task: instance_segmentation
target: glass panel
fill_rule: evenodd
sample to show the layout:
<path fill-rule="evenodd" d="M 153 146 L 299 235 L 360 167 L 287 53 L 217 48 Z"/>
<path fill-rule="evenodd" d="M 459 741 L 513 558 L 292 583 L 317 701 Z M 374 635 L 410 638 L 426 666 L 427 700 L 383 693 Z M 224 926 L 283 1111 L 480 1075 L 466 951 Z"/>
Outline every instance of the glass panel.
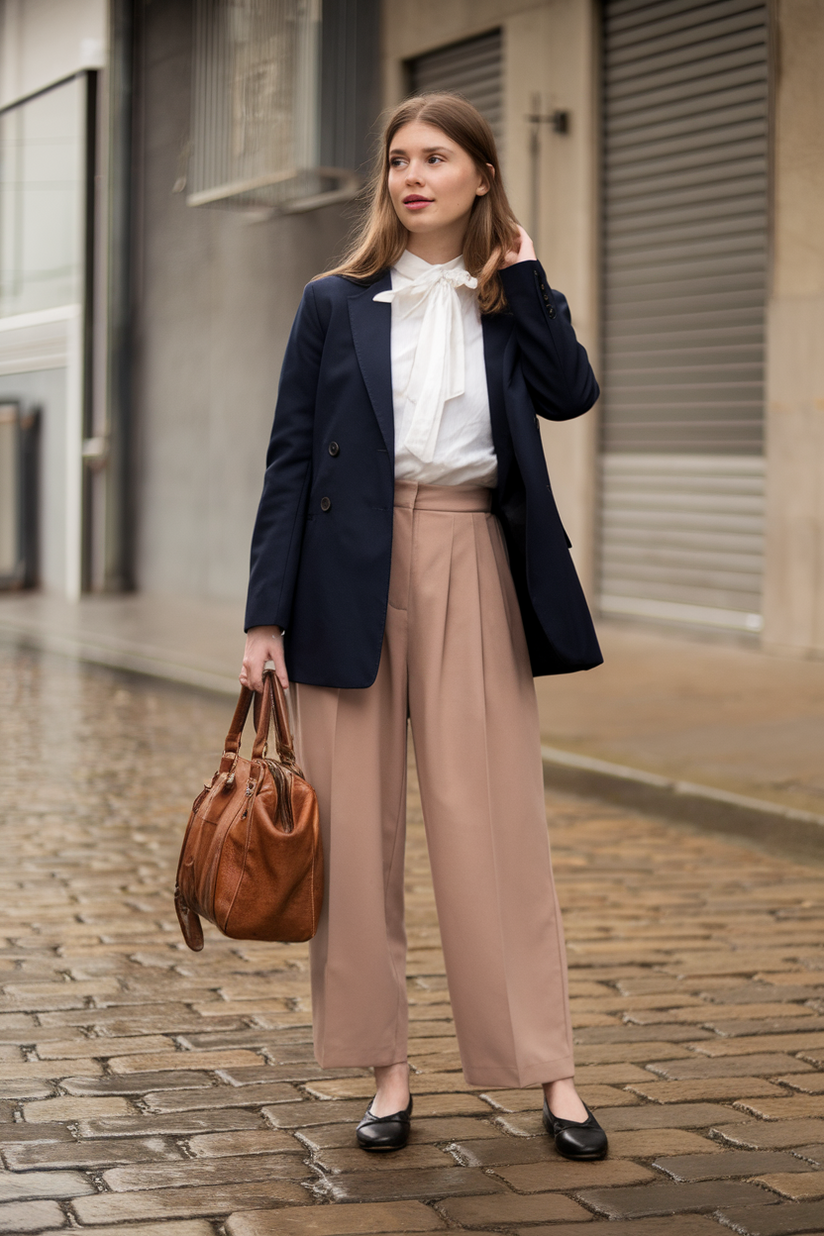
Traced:
<path fill-rule="evenodd" d="M 0 318 L 80 302 L 82 292 L 83 137 L 85 78 L 78 78 L 10 109 L 0 115 Z"/>

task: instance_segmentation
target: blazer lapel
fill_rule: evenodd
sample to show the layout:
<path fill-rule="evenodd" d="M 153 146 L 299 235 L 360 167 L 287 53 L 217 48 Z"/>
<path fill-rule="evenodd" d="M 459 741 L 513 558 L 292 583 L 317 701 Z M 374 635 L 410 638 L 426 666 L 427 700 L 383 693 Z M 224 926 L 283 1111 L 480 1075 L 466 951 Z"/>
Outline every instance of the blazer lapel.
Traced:
<path fill-rule="evenodd" d="M 375 294 L 391 289 L 391 276 L 388 270 L 379 280 L 365 287 L 361 287 L 348 298 L 349 313 L 355 351 L 366 388 L 390 457 L 394 458 L 394 415 L 391 368 L 391 305 L 374 301 Z M 507 419 L 504 394 L 505 351 L 513 331 L 513 320 L 510 314 L 482 315 L 484 352 L 493 439 L 499 463 L 499 483 L 506 474 L 512 457 L 512 441 Z"/>
<path fill-rule="evenodd" d="M 502 493 L 513 454 L 512 439 L 506 412 L 505 397 L 505 351 L 513 332 L 513 317 L 509 314 L 497 313 L 482 316 L 482 324 L 485 364 L 493 441 L 498 462 L 498 488 Z"/>
<path fill-rule="evenodd" d="M 388 270 L 379 280 L 355 292 L 349 299 L 349 313 L 355 351 L 361 372 L 390 457 L 394 459 L 394 414 L 391 369 L 391 304 L 374 302 L 373 297 L 380 292 L 391 290 L 391 276 Z"/>

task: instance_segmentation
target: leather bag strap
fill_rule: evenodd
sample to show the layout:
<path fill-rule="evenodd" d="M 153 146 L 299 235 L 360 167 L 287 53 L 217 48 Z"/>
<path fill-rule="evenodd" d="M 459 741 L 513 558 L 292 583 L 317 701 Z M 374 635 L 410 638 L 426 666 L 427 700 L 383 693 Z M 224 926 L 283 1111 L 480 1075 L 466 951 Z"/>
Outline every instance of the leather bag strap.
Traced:
<path fill-rule="evenodd" d="M 287 704 L 284 690 L 276 674 L 272 672 L 266 674 L 265 683 L 268 687 L 271 697 L 271 706 L 277 745 L 281 761 L 290 766 L 295 766 L 295 755 L 293 741 L 289 725 Z"/>
<path fill-rule="evenodd" d="M 241 686 L 238 702 L 224 744 L 224 754 L 231 754 L 235 755 L 239 752 L 242 734 L 246 719 L 254 694 L 249 688 Z"/>
<path fill-rule="evenodd" d="M 274 733 L 277 761 L 290 768 L 297 769 L 292 737 L 288 717 L 288 710 L 284 690 L 274 670 L 274 662 L 267 662 L 264 668 L 262 695 L 255 696 L 254 707 L 254 716 L 259 732 L 262 719 L 261 715 L 264 709 L 271 716 Z M 265 724 L 268 735 L 268 717 Z"/>
<path fill-rule="evenodd" d="M 262 757 L 266 749 L 272 712 L 272 698 L 271 693 L 267 688 L 267 680 L 273 676 L 269 672 L 264 671 L 262 692 L 254 695 L 254 719 L 256 726 L 256 730 L 252 754 L 252 759 L 258 759 Z"/>
<path fill-rule="evenodd" d="M 272 710 L 272 693 L 266 689 L 266 680 L 261 695 L 242 685 L 234 714 L 225 741 L 219 772 L 226 772 L 233 766 L 239 753 L 243 730 L 250 707 L 254 699 L 254 717 L 256 728 L 252 754 L 252 758 L 261 758 L 266 747 Z M 264 679 L 272 676 L 267 674 Z"/>

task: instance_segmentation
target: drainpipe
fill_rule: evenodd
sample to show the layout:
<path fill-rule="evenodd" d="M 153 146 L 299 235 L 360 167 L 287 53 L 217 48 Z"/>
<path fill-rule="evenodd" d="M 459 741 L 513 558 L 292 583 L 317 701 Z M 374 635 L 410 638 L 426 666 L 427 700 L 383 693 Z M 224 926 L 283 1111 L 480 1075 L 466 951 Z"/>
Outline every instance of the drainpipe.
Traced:
<path fill-rule="evenodd" d="M 110 0 L 109 15 L 108 181 L 107 308 L 107 449 L 103 581 L 105 592 L 129 591 L 134 587 L 135 474 L 134 463 L 135 452 L 132 391 L 132 177 L 134 66 L 134 0 Z"/>

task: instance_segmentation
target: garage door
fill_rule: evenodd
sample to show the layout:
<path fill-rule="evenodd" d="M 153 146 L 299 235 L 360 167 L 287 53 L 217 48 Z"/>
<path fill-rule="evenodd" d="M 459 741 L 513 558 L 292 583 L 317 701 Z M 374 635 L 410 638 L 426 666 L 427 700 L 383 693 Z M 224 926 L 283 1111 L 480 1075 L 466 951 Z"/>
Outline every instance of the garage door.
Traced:
<path fill-rule="evenodd" d="M 604 0 L 604 260 L 602 486 L 600 554 L 600 601 L 603 612 L 755 631 L 760 629 L 764 499 L 763 422 L 767 223 L 767 5 L 740 0 L 697 3 L 692 0 Z"/>
<path fill-rule="evenodd" d="M 450 90 L 461 93 L 478 108 L 492 127 L 499 150 L 502 137 L 503 104 L 502 37 L 500 29 L 486 34 L 441 48 L 408 61 L 408 77 L 410 92 Z"/>

